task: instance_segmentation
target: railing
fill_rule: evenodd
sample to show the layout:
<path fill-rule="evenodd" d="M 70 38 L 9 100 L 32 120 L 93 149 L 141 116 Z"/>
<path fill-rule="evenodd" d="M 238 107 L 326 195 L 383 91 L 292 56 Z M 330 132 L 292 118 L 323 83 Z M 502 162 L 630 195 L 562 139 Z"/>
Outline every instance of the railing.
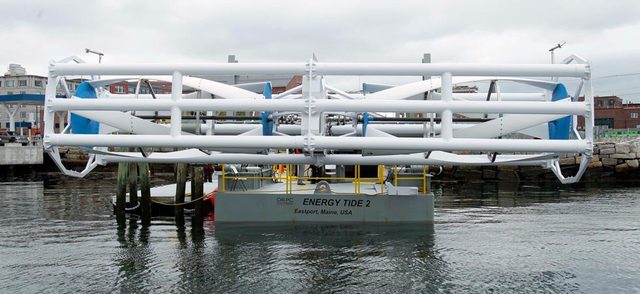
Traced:
<path fill-rule="evenodd" d="M 265 191 L 261 190 L 261 192 L 283 192 L 286 194 L 293 194 L 294 191 L 308 191 L 315 190 L 315 187 L 311 188 L 295 189 L 293 187 L 294 183 L 300 180 L 305 181 L 317 180 L 340 181 L 351 181 L 354 185 L 354 195 L 362 195 L 361 184 L 371 184 L 380 186 L 380 193 L 375 194 L 380 195 L 385 194 L 385 177 L 384 173 L 386 169 L 385 165 L 378 165 L 378 170 L 377 177 L 361 177 L 361 165 L 354 165 L 354 177 L 327 177 L 301 176 L 292 174 L 296 165 L 288 164 L 273 165 L 272 172 L 274 173 L 270 176 L 251 176 L 244 174 L 239 174 L 229 175 L 223 163 L 222 167 L 221 182 L 219 185 L 221 192 L 232 192 L 227 190 L 227 181 L 233 180 L 237 181 L 256 180 L 268 180 L 276 182 L 284 182 L 285 186 L 284 191 L 280 190 L 276 191 Z M 421 180 L 422 184 L 420 192 L 424 195 L 428 194 L 428 166 L 423 165 L 421 176 L 400 176 L 398 165 L 391 167 L 394 177 L 393 182 L 394 186 L 398 187 L 400 182 L 404 180 Z"/>

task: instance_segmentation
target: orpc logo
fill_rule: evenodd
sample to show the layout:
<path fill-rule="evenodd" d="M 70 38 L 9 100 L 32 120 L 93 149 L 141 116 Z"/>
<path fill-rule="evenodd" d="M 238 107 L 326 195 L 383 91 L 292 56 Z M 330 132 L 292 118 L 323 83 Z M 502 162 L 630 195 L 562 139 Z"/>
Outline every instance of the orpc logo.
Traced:
<path fill-rule="evenodd" d="M 276 201 L 277 201 L 277 205 L 293 205 L 293 198 L 289 197 L 278 197 Z"/>

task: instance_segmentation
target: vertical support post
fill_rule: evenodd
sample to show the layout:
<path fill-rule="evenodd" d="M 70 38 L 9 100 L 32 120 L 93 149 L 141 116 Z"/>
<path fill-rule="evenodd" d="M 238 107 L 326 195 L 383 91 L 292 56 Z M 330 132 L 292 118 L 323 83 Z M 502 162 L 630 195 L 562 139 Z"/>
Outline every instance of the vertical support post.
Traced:
<path fill-rule="evenodd" d="M 422 173 L 423 179 L 423 194 L 427 194 L 427 173 L 428 167 L 425 165 L 423 165 L 423 175 Z"/>
<path fill-rule="evenodd" d="M 138 171 L 140 176 L 141 204 L 142 225 L 146 226 L 150 225 L 150 221 L 152 212 L 151 210 L 152 208 L 150 188 L 149 177 L 149 164 L 145 162 L 138 163 Z"/>
<path fill-rule="evenodd" d="M 171 125 L 170 132 L 171 136 L 176 137 L 180 135 L 182 130 L 181 121 L 182 117 L 181 116 L 181 112 L 180 108 L 175 105 L 171 107 Z M 178 102 L 182 97 L 182 74 L 179 72 L 174 72 L 172 79 L 172 89 L 171 98 L 172 102 Z"/>
<path fill-rule="evenodd" d="M 116 205 L 115 212 L 117 221 L 119 225 L 123 225 L 125 222 L 126 195 L 127 182 L 128 178 L 128 164 L 122 162 L 118 164 L 117 187 L 116 201 Z"/>
<path fill-rule="evenodd" d="M 594 108 L 594 104 L 593 89 L 591 75 L 589 72 L 589 76 L 585 79 L 584 83 L 585 99 L 585 103 L 589 106 L 589 110 L 584 118 L 585 124 L 585 138 L 588 144 L 592 145 L 594 141 L 594 115 L 595 117 Z M 590 62 L 588 65 L 590 70 Z"/>
<path fill-rule="evenodd" d="M 191 200 L 192 202 L 195 198 L 193 196 L 193 194 L 195 190 L 195 180 L 194 182 L 195 174 L 195 168 L 197 168 L 193 165 L 189 165 L 188 168 L 188 173 L 187 180 L 191 179 L 190 180 L 190 188 Z"/>
<path fill-rule="evenodd" d="M 220 192 L 224 193 L 225 192 L 226 176 L 225 168 L 225 164 L 222 164 L 221 167 L 221 177 L 222 181 L 220 185 L 221 187 Z"/>
<path fill-rule="evenodd" d="M 200 199 L 194 202 L 194 214 L 192 220 L 192 226 L 195 227 L 202 228 L 203 224 L 204 212 L 204 204 L 202 199 L 203 195 L 203 188 L 204 172 L 202 166 L 193 166 L 193 174 L 192 178 L 193 188 L 191 195 L 191 200 Z"/>
<path fill-rule="evenodd" d="M 441 77 L 441 91 L 442 95 L 441 100 L 447 104 L 452 102 L 453 100 L 452 76 L 450 72 L 444 72 Z M 448 140 L 452 138 L 453 131 L 452 127 L 453 123 L 452 111 L 449 109 L 447 109 L 442 112 L 441 116 L 441 138 Z"/>
<path fill-rule="evenodd" d="M 289 189 L 289 194 L 293 193 L 292 192 L 293 186 L 293 166 L 294 165 L 290 164 L 288 166 L 289 171 L 288 172 L 289 177 L 288 181 Z"/>
<path fill-rule="evenodd" d="M 354 173 L 353 180 L 354 190 L 354 194 L 358 195 L 358 176 L 357 178 L 358 170 L 358 165 L 354 165 Z"/>
<path fill-rule="evenodd" d="M 381 189 L 381 193 L 384 193 L 384 165 L 378 165 L 378 180 L 380 184 Z"/>
<path fill-rule="evenodd" d="M 355 167 L 355 171 L 356 193 L 357 197 L 360 194 L 361 188 L 360 169 L 361 167 L 360 165 L 356 165 Z"/>
<path fill-rule="evenodd" d="M 397 187 L 398 187 L 398 170 L 397 166 L 398 165 L 394 166 L 394 186 Z"/>
<path fill-rule="evenodd" d="M 56 88 L 59 82 L 60 78 L 53 75 L 50 71 L 47 84 L 45 92 L 46 93 L 45 100 L 45 105 L 43 113 L 44 115 L 44 136 L 54 133 L 55 119 L 55 112 L 50 110 L 50 106 L 54 103 L 54 99 L 56 99 Z"/>
<path fill-rule="evenodd" d="M 285 192 L 286 194 L 290 194 L 291 192 L 290 188 L 291 178 L 291 164 L 287 164 L 286 167 L 286 175 L 285 188 Z"/>
<path fill-rule="evenodd" d="M 304 177 L 305 165 L 303 164 L 298 164 L 296 165 L 297 169 L 297 184 L 300 185 L 304 185 Z"/>
<path fill-rule="evenodd" d="M 128 171 L 129 193 L 129 201 L 132 207 L 134 207 L 138 206 L 138 201 L 137 182 L 138 178 L 137 165 L 136 163 L 128 163 Z"/>
<path fill-rule="evenodd" d="M 175 205 L 176 203 L 175 210 L 175 214 L 176 220 L 180 220 L 183 221 L 183 206 L 179 204 L 184 203 L 185 197 L 185 193 L 187 173 L 187 164 L 183 163 L 178 163 L 176 169 L 176 184 Z"/>

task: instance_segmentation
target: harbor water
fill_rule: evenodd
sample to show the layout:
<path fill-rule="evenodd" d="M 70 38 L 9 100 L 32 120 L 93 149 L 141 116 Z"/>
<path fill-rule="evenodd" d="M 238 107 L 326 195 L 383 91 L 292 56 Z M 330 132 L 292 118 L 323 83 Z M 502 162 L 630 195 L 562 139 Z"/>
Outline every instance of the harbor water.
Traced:
<path fill-rule="evenodd" d="M 348 292 L 371 293 L 401 292 L 547 292 L 640 293 L 640 186 L 631 183 L 567 186 L 555 185 L 496 183 L 435 183 L 436 201 L 435 224 L 370 225 L 356 224 L 281 224 L 277 225 L 255 224 L 220 226 L 209 220 L 205 222 L 204 233 L 192 231 L 188 221 L 185 228 L 178 228 L 172 218 L 154 219 L 150 227 L 143 227 L 131 218 L 124 229 L 117 226 L 109 201 L 115 190 L 115 177 L 108 175 L 85 180 L 53 176 L 40 179 L 5 178 L 0 184 L 0 293 L 167 292 L 220 293 Z"/>

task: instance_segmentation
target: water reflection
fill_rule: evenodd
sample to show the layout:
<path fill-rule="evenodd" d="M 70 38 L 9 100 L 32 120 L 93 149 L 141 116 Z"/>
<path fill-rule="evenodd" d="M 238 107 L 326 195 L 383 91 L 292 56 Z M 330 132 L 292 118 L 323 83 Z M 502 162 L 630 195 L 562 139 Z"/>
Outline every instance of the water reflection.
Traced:
<path fill-rule="evenodd" d="M 220 269 L 226 287 L 240 291 L 259 292 L 263 290 L 271 292 L 311 291 L 316 292 L 347 291 L 375 291 L 396 289 L 398 280 L 405 280 L 410 285 L 434 288 L 433 281 L 442 280 L 446 265 L 439 257 L 434 246 L 434 224 L 220 224 L 215 224 L 215 233 L 218 249 L 214 267 Z M 413 267 L 418 271 L 405 272 Z M 246 264 L 255 265 L 248 268 Z"/>
<path fill-rule="evenodd" d="M 0 292 L 164 292 L 168 290 L 183 292 L 230 292 L 253 293 L 276 292 L 521 292 L 535 291 L 634 292 L 639 291 L 640 261 L 640 195 L 636 187 L 594 185 L 589 182 L 572 186 L 498 183 L 436 184 L 436 224 L 217 224 L 206 220 L 203 228 L 194 230 L 186 219 L 181 222 L 171 218 L 153 218 L 151 226 L 142 226 L 138 219 L 128 218 L 125 224 L 118 227 L 108 200 L 114 179 L 82 180 L 62 178 L 60 181 L 1 183 L 0 228 Z"/>
<path fill-rule="evenodd" d="M 118 268 L 118 276 L 120 292 L 140 292 L 153 286 L 150 283 L 150 274 L 151 269 L 149 265 L 154 257 L 154 253 L 149 244 L 150 228 L 138 225 L 138 220 L 133 218 L 129 220 L 128 226 L 118 226 L 117 231 L 117 240 L 120 246 L 118 251 L 115 255 L 115 264 Z"/>

